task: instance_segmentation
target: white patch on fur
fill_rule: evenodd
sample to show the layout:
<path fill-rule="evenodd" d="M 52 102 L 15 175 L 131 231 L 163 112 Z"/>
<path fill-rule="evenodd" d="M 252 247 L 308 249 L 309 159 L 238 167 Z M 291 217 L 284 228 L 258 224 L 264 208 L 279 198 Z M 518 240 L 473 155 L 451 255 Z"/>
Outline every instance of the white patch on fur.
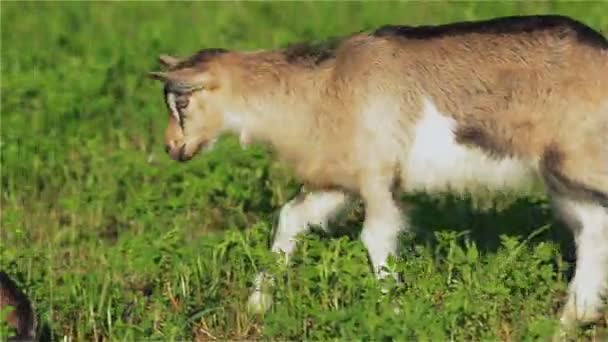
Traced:
<path fill-rule="evenodd" d="M 378 165 L 377 161 L 389 163 L 392 168 L 395 162 L 399 159 L 405 145 L 404 136 L 402 129 L 398 123 L 402 115 L 399 103 L 393 98 L 389 96 L 378 96 L 364 107 L 361 113 L 359 130 L 356 134 L 356 142 L 352 152 L 357 153 L 361 164 L 367 168 L 382 167 L 387 165 Z"/>
<path fill-rule="evenodd" d="M 171 111 L 171 114 L 179 124 L 181 121 L 177 107 L 176 102 L 176 95 L 170 92 L 166 94 L 166 99 Z"/>
<path fill-rule="evenodd" d="M 579 222 L 580 227 L 573 227 L 575 232 L 577 245 L 577 264 L 575 276 L 570 285 L 569 298 L 562 316 L 562 323 L 569 324 L 578 319 L 584 321 L 596 319 L 602 306 L 602 295 L 606 295 L 608 290 L 608 209 L 598 204 L 579 202 L 568 200 L 561 200 L 560 205 L 568 210 L 568 215 L 574 216 L 570 218 Z"/>
<path fill-rule="evenodd" d="M 234 133 L 238 135 L 241 148 L 246 149 L 250 144 L 252 139 L 245 122 L 245 116 L 239 113 L 231 112 L 224 112 L 224 130 Z"/>
<path fill-rule="evenodd" d="M 317 225 L 326 230 L 328 221 L 332 219 L 343 207 L 346 202 L 346 196 L 343 192 L 335 192 L 328 192 L 312 193 L 306 194 L 304 199 L 299 201 L 295 199 L 285 204 L 281 210 L 278 226 L 272 248 L 276 252 L 284 252 L 287 256 L 291 254 L 295 248 L 297 235 L 302 233 L 308 230 L 310 225 Z"/>
<path fill-rule="evenodd" d="M 508 158 L 497 160 L 490 157 L 481 150 L 467 147 L 456 142 L 454 132 L 458 124 L 454 119 L 439 112 L 433 103 L 425 99 L 421 119 L 417 122 L 414 132 L 412 147 L 405 163 L 404 172 L 404 186 L 406 190 L 470 192 L 481 187 L 495 190 L 502 189 L 513 189 L 520 190 L 533 186 L 534 172 L 531 166 L 520 160 Z"/>
<path fill-rule="evenodd" d="M 229 112 L 224 112 L 224 129 L 230 131 L 234 133 L 240 134 L 241 130 L 243 130 L 245 125 L 244 122 L 243 115 L 239 114 L 240 113 L 233 112 L 227 111 Z"/>

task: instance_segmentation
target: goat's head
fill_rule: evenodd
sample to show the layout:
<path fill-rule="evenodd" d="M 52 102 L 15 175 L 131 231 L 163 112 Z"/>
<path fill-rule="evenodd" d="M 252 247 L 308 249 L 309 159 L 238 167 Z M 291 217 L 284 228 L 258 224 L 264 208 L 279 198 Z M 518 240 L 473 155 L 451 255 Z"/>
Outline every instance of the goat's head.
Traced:
<path fill-rule="evenodd" d="M 226 51 L 218 49 L 207 49 L 199 52 L 188 59 L 184 60 L 164 55 L 160 57 L 160 62 L 167 67 L 167 71 L 149 72 L 149 76 L 164 83 L 164 98 L 169 114 L 169 122 L 165 132 L 165 147 L 167 152 L 172 159 L 180 161 L 188 161 L 202 149 L 210 149 L 224 127 L 224 112 L 222 106 L 222 87 L 219 81 L 219 68 L 215 66 L 216 59 Z"/>

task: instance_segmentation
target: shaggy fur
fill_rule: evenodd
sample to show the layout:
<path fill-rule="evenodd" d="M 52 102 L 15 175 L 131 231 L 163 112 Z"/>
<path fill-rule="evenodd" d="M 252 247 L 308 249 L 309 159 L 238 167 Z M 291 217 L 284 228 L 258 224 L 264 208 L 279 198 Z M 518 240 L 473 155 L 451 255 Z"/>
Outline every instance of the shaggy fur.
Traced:
<path fill-rule="evenodd" d="M 392 197 L 393 184 L 400 183 L 402 191 L 472 191 L 481 187 L 495 190 L 527 188 L 535 176 L 543 179 L 556 204 L 556 212 L 574 229 L 580 258 L 563 319 L 565 323 L 599 318 L 608 275 L 608 45 L 603 35 L 572 19 L 557 16 L 503 17 L 487 21 L 422 27 L 386 26 L 370 33 L 360 33 L 326 44 L 249 52 L 205 50 L 184 61 L 166 56 L 160 59 L 170 70 L 150 74 L 167 85 L 170 122 L 166 132 L 167 149 L 173 159 L 186 161 L 224 132 L 239 134 L 243 145 L 253 141 L 271 144 L 282 160 L 292 166 L 297 177 L 305 183 L 309 196 L 284 205 L 273 250 L 291 254 L 297 234 L 306 231 L 308 224 L 325 224 L 356 195 L 362 198 L 367 209 L 362 235 L 376 273 L 384 277 L 386 257 L 396 252 L 397 234 L 408 227 L 407 219 Z M 189 97 L 177 106 L 177 95 Z"/>

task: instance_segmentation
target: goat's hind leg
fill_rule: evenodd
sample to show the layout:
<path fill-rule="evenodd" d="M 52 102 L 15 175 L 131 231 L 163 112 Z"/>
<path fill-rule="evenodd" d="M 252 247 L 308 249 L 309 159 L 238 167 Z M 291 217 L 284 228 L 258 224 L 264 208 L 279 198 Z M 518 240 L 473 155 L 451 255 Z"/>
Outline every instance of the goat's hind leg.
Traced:
<path fill-rule="evenodd" d="M 573 326 L 578 322 L 591 322 L 600 318 L 604 302 L 603 297 L 608 294 L 608 177 L 608 160 L 592 162 L 586 161 L 581 161 L 578 175 L 575 160 L 569 160 L 562 163 L 563 158 L 554 158 L 553 162 L 545 160 L 544 178 L 549 188 L 552 193 L 556 211 L 573 232 L 576 241 L 577 257 L 575 275 L 569 286 L 568 300 L 563 310 L 561 319 L 563 326 Z"/>
<path fill-rule="evenodd" d="M 591 322 L 600 318 L 603 305 L 603 298 L 608 288 L 608 208 L 597 203 L 578 201 L 561 197 L 557 197 L 556 206 L 564 217 L 566 215 L 566 221 L 573 231 L 575 236 L 577 252 L 576 268 L 574 277 L 570 284 L 568 299 L 563 311 L 561 319 L 563 324 L 568 326 L 578 322 Z"/>

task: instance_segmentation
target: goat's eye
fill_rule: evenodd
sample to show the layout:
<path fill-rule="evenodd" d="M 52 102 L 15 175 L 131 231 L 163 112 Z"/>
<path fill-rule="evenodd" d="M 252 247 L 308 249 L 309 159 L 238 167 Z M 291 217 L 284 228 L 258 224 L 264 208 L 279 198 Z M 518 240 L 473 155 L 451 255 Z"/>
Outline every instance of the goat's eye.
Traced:
<path fill-rule="evenodd" d="M 176 97 L 175 102 L 176 105 L 178 109 L 183 109 L 187 107 L 189 103 L 189 96 L 187 95 L 180 95 Z"/>

